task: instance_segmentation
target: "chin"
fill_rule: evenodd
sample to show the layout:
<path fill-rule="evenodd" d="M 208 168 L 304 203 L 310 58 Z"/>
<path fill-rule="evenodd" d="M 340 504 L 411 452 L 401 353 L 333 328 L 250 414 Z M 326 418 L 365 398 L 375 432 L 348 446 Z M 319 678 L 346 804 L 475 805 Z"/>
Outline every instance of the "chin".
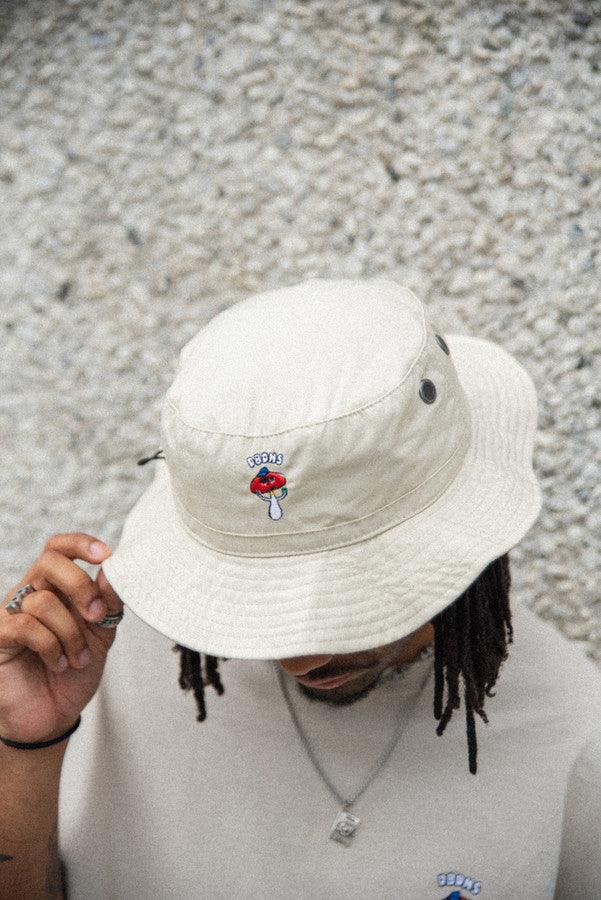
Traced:
<path fill-rule="evenodd" d="M 379 677 L 372 682 L 360 690 L 348 695 L 336 694 L 336 689 L 328 691 L 320 691 L 314 688 L 310 688 L 298 682 L 296 684 L 299 692 L 309 699 L 318 702 L 323 702 L 331 706 L 344 706 L 352 704 L 365 697 L 376 687 L 380 680 Z"/>

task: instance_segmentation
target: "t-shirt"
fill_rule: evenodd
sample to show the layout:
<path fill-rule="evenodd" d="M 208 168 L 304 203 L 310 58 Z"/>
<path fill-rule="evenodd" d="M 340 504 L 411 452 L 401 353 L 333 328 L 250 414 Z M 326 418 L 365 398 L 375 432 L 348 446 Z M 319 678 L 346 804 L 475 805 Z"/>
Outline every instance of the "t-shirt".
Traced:
<path fill-rule="evenodd" d="M 486 900 L 593 900 L 601 895 L 601 674 L 579 645 L 571 642 L 522 603 L 512 603 L 514 641 L 485 707 L 489 725 L 476 716 L 478 772 L 469 773 L 462 678 L 461 703 L 440 737 L 433 713 L 433 657 L 419 659 L 402 675 L 389 677 L 354 704 L 337 707 L 305 697 L 288 674 L 289 694 L 315 758 L 340 796 L 351 797 L 364 785 L 388 745 L 401 716 L 401 736 L 386 763 L 350 809 L 361 821 L 348 845 L 329 838 L 331 827 L 342 807 L 315 769 L 297 732 L 271 661 L 231 659 L 219 663 L 224 695 L 206 686 L 207 719 L 198 723 L 194 695 L 179 688 L 179 656 L 172 641 L 145 624 L 128 607 L 108 657 L 103 678 L 65 752 L 59 798 L 59 849 L 67 871 L 69 900 L 121 900 L 199 898 L 210 900 L 456 900 L 480 896 Z"/>
<path fill-rule="evenodd" d="M 556 891 L 557 900 L 575 897 L 580 888 L 582 900 L 601 897 L 601 732 L 597 729 L 585 743 L 570 772 L 564 806 L 564 822 Z"/>

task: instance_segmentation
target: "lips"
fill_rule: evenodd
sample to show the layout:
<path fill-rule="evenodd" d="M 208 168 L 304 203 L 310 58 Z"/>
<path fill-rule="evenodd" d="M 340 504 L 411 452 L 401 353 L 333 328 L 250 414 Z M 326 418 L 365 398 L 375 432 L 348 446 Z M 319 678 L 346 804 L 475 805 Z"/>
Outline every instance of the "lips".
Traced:
<path fill-rule="evenodd" d="M 302 684 L 309 687 L 332 688 L 342 684 L 353 678 L 356 673 L 348 673 L 344 675 L 322 679 L 313 679 L 296 676 L 297 680 Z"/>

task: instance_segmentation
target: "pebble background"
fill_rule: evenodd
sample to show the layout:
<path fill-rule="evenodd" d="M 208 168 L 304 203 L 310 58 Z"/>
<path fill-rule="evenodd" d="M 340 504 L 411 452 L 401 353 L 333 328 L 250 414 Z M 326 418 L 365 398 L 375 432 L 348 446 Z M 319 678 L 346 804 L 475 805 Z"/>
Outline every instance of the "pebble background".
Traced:
<path fill-rule="evenodd" d="M 154 462 L 139 468 L 136 459 L 156 452 L 160 405 L 174 373 L 178 350 L 213 314 L 253 292 L 311 277 L 386 275 L 414 289 L 441 333 L 461 331 L 493 339 L 511 351 L 531 373 L 539 393 L 539 429 L 534 464 L 546 497 L 539 520 L 512 554 L 513 602 L 526 602 L 601 664 L 601 309 L 599 285 L 601 218 L 601 3 L 432 0 L 381 2 L 275 0 L 271 2 L 199 2 L 4 0 L 0 8 L 0 203 L 1 376 L 0 431 L 2 436 L 0 586 L 4 597 L 55 532 L 83 530 L 116 544 L 126 513 L 151 480 Z"/>

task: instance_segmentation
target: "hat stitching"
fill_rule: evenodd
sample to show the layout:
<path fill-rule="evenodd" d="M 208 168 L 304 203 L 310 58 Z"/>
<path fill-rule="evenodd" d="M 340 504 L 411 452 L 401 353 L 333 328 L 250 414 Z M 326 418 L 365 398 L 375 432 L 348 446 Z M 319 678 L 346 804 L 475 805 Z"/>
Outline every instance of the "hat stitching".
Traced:
<path fill-rule="evenodd" d="M 399 383 L 394 386 L 385 394 L 362 406 L 328 419 L 323 419 L 316 422 L 305 423 L 291 428 L 276 432 L 256 434 L 221 432 L 200 428 L 187 421 L 180 413 L 170 397 L 165 396 L 164 402 L 171 407 L 174 415 L 179 421 L 189 429 L 204 434 L 208 434 L 226 437 L 264 438 L 290 434 L 296 431 L 312 428 L 340 420 L 362 412 L 383 402 L 402 387 L 420 361 L 428 340 L 428 335 L 432 333 L 426 326 L 425 336 L 422 340 L 422 344 L 413 362 Z"/>

